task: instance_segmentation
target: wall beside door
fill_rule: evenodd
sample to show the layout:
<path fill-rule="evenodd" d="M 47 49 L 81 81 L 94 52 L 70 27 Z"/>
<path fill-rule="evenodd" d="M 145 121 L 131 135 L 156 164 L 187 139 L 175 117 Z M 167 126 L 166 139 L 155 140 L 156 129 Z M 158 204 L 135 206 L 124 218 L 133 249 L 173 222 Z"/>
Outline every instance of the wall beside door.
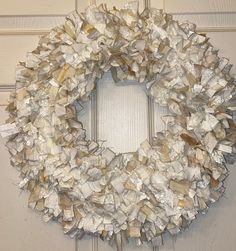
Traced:
<path fill-rule="evenodd" d="M 4 123 L 7 116 L 5 109 L 10 91 L 14 90 L 15 74 L 15 67 L 18 61 L 24 61 L 26 52 L 31 51 L 36 47 L 39 36 L 46 33 L 49 29 L 62 23 L 66 15 L 75 9 L 82 11 L 90 4 L 96 1 L 80 0 L 0 0 L 0 123 Z M 9 155 L 4 145 L 4 140 L 0 139 L 1 174 L 0 179 L 0 250 L 21 251 L 85 251 L 107 251 L 113 249 L 101 241 L 88 236 L 84 240 L 76 242 L 68 237 L 64 236 L 59 224 L 53 223 L 46 224 L 42 222 L 41 216 L 27 208 L 27 194 L 19 190 L 17 186 L 18 178 L 18 172 L 10 166 Z M 119 152 L 132 151 L 137 148 L 139 142 L 148 137 L 148 125 L 147 121 L 148 115 L 148 100 L 140 86 L 134 82 L 129 84 L 125 91 L 123 84 L 115 85 L 108 72 L 99 83 L 97 94 L 98 114 L 98 137 L 105 140 L 107 145 Z M 211 207 L 207 216 L 199 216 L 197 221 L 192 224 L 189 230 L 179 236 L 176 240 L 165 235 L 165 244 L 159 251 L 236 251 L 236 240 L 235 236 L 236 228 L 235 214 L 236 210 L 236 184 L 234 180 L 236 176 L 236 166 L 230 166 L 230 175 L 226 182 L 227 188 L 226 193 L 219 203 Z M 229 58 L 235 66 L 231 71 L 236 74 L 236 55 L 235 51 L 236 31 L 236 1 L 232 0 L 149 0 L 151 7 L 160 8 L 174 15 L 176 19 L 192 21 L 198 25 L 199 32 L 206 33 L 211 39 L 212 44 L 220 49 L 220 54 Z M 89 132 L 87 137 L 91 137 L 91 104 L 87 103 L 84 111 L 83 120 Z M 155 105 L 154 127 L 156 131 L 161 130 L 163 126 L 160 121 L 160 115 L 167 111 Z M 96 4 L 105 3 L 110 7 L 115 6 L 120 7 L 127 1 L 121 0 L 97 0 Z M 130 251 L 136 249 L 131 242 L 124 250 Z M 140 0 L 140 11 L 145 7 L 145 0 Z M 144 251 L 152 249 L 148 245 L 138 249 Z M 109 128 L 117 126 L 116 131 L 109 132 Z"/>

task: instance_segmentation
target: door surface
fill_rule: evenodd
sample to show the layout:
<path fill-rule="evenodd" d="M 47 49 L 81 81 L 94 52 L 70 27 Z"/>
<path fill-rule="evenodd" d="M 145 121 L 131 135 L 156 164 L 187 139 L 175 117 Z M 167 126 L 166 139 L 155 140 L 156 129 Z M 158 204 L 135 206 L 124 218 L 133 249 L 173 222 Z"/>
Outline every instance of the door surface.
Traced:
<path fill-rule="evenodd" d="M 135 151 L 141 142 L 149 137 L 150 131 L 161 131 L 164 127 L 161 121 L 161 115 L 168 113 L 167 109 L 160 107 L 147 98 L 145 91 L 141 85 L 134 81 L 115 83 L 108 71 L 99 82 L 96 93 L 92 98 L 92 102 L 87 102 L 81 114 L 89 138 L 94 138 L 96 128 L 98 140 L 116 152 L 124 152 Z M 9 93 L 14 89 L 15 64 L 19 61 L 23 61 L 27 51 L 31 51 L 36 47 L 39 35 L 46 33 L 49 29 L 63 22 L 66 14 L 75 9 L 82 11 L 90 4 L 98 4 L 105 3 L 110 7 L 115 6 L 122 7 L 126 1 L 104 0 L 91 1 L 85 0 L 20 0 L 0 0 L 0 116 L 0 123 L 4 123 L 7 116 L 5 109 Z M 74 240 L 64 235 L 57 223 L 43 223 L 41 216 L 27 208 L 27 194 L 20 192 L 17 186 L 18 178 L 18 173 L 10 166 L 9 155 L 4 145 L 4 140 L 0 139 L 1 174 L 0 179 L 0 250 L 21 251 L 105 251 L 116 250 L 100 240 L 87 236 L 82 240 Z M 236 210 L 236 182 L 234 182 L 236 175 L 236 165 L 229 167 L 230 175 L 226 183 L 227 188 L 225 196 L 218 203 L 211 207 L 207 216 L 202 215 L 190 226 L 189 230 L 181 234 L 175 239 L 164 235 L 164 246 L 160 247 L 159 251 L 236 251 L 236 222 L 235 218 Z M 236 1 L 230 0 L 149 0 L 139 0 L 140 12 L 148 3 L 151 7 L 160 8 L 174 15 L 176 19 L 192 21 L 197 24 L 201 33 L 208 33 L 213 45 L 220 49 L 220 54 L 230 58 L 231 62 L 236 66 L 235 39 L 236 41 Z M 151 246 L 147 245 L 137 248 L 133 242 L 123 249 L 127 251 L 139 250 L 143 251 L 152 250 Z M 236 67 L 231 70 L 236 74 Z"/>

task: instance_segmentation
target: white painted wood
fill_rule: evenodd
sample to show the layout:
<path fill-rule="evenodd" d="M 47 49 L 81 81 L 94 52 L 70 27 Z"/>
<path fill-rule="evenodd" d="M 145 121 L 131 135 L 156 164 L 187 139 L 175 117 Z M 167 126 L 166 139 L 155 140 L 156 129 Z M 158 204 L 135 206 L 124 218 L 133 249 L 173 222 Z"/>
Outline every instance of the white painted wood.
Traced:
<path fill-rule="evenodd" d="M 8 103 L 10 92 L 0 92 L 0 107 L 3 107 L 1 106 L 5 107 Z"/>
<path fill-rule="evenodd" d="M 0 35 L 5 34 L 3 35 L 12 34 L 18 35 L 29 34 L 27 35 L 37 34 L 41 35 L 47 32 L 52 28 L 59 25 L 63 24 L 66 16 L 26 16 L 16 17 L 0 16 Z M 174 18 L 180 21 L 189 21 L 197 24 L 198 28 L 203 32 L 215 29 L 216 31 L 218 30 L 222 31 L 232 29 L 236 30 L 236 15 L 232 13 L 224 14 L 205 13 L 195 14 L 183 14 L 179 13 L 179 14 L 174 15 Z M 163 5 L 162 2 L 155 2 L 155 7 L 161 9 Z M 79 4 L 79 11 L 84 11 L 86 6 L 84 3 L 83 5 Z"/>
<path fill-rule="evenodd" d="M 151 4 L 150 2 L 152 8 L 163 9 L 164 9 L 164 1 L 166 0 L 150 0 Z"/>
<path fill-rule="evenodd" d="M 153 248 L 151 244 L 152 243 L 146 243 L 142 245 L 138 246 L 136 242 L 133 240 L 131 241 L 125 246 L 123 251 L 149 251 L 153 250 Z"/>
<path fill-rule="evenodd" d="M 138 244 L 134 242 L 136 241 L 131 241 L 124 246 L 122 251 L 151 251 L 152 249 L 151 245 L 150 244 L 146 244 L 139 246 L 136 245 Z M 116 251 L 116 248 L 115 243 L 113 246 L 109 245 L 107 241 L 102 241 L 100 238 L 99 240 L 98 247 L 98 251 Z"/>
<path fill-rule="evenodd" d="M 76 2 L 76 9 L 80 12 L 84 12 L 85 9 L 91 4 L 91 0 L 75 0 Z"/>
<path fill-rule="evenodd" d="M 15 30 L 19 31 L 32 30 L 48 30 L 56 26 L 60 25 L 64 22 L 65 18 L 64 16 L 25 16 L 20 17 L 12 16 L 14 17 L 4 16 L 0 16 L 0 30 L 10 30 L 8 31 Z"/>
<path fill-rule="evenodd" d="M 147 98 L 142 86 L 135 81 L 123 82 L 115 84 L 111 77 L 110 72 L 105 73 L 101 81 L 100 80 L 97 87 L 98 93 L 98 136 L 99 140 L 105 140 L 104 145 L 109 147 L 116 152 L 125 152 L 136 151 L 140 144 L 148 137 L 147 118 Z"/>
<path fill-rule="evenodd" d="M 210 42 L 211 42 L 213 46 L 219 49 L 219 55 L 226 58 L 230 59 L 230 63 L 233 64 L 232 73 L 235 77 L 236 71 L 236 59 L 235 46 L 236 36 L 236 32 L 226 32 L 222 33 L 215 32 L 207 34 L 210 38 Z"/>
<path fill-rule="evenodd" d="M 87 235 L 86 235 L 81 239 L 76 240 L 77 242 L 77 246 L 76 244 L 77 249 L 74 250 L 77 251 L 94 251 L 93 247 L 92 238 L 91 236 Z"/>
<path fill-rule="evenodd" d="M 20 0 L 22 1 L 14 0 L 9 0 L 7 1 L 1 0 L 0 5 L 0 15 L 31 15 L 59 15 L 66 14 L 74 10 L 75 8 L 75 0 L 40 0 L 41 1 L 35 0 Z"/>
<path fill-rule="evenodd" d="M 164 0 L 165 6 L 164 5 L 165 9 L 166 12 L 181 13 L 201 13 L 222 12 L 231 12 L 236 11 L 236 1 L 234 0 L 197 0 L 199 1 L 193 0 Z M 157 0 L 151 0 L 154 2 Z"/>
<path fill-rule="evenodd" d="M 15 70 L 16 66 L 19 61 L 25 61 L 26 55 L 26 53 L 31 51 L 35 49 L 37 46 L 37 42 L 38 44 L 39 37 L 37 36 L 25 35 L 27 36 L 0 36 L 0 84 L 11 84 L 15 82 Z"/>
<path fill-rule="evenodd" d="M 203 29 L 206 27 L 213 27 L 217 29 L 217 28 L 226 27 L 224 28 L 236 27 L 236 14 L 230 14 L 232 13 L 224 14 L 215 14 L 213 13 L 209 14 L 203 13 L 199 13 L 201 14 L 178 14 L 174 15 L 174 19 L 181 21 L 188 21 L 197 24 L 197 27 L 201 29 Z"/>
<path fill-rule="evenodd" d="M 100 239 L 98 241 L 98 250 L 101 251 L 112 251 L 116 250 L 116 246 L 115 245 L 113 246 L 109 245 L 107 241 L 104 241 Z"/>

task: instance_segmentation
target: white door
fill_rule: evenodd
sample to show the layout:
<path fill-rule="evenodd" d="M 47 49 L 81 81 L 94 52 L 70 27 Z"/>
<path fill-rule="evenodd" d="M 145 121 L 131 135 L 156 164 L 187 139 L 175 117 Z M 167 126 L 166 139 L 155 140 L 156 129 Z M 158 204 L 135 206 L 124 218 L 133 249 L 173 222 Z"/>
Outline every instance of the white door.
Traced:
<path fill-rule="evenodd" d="M 83 121 L 85 126 L 88 130 L 88 137 L 94 137 L 95 126 L 97 126 L 97 136 L 99 140 L 104 140 L 104 144 L 108 146 L 116 152 L 124 152 L 136 150 L 139 144 L 148 137 L 150 131 L 157 131 L 163 128 L 160 117 L 166 110 L 155 105 L 148 99 L 142 87 L 136 81 L 114 84 L 109 71 L 99 82 L 96 96 L 94 95 L 92 101 L 87 103 L 84 110 Z M 107 251 L 116 250 L 100 240 L 88 236 L 82 240 L 75 241 L 63 235 L 62 231 L 56 223 L 43 223 L 40 216 L 27 207 L 27 195 L 20 192 L 17 186 L 17 172 L 10 166 L 9 155 L 1 139 L 0 150 L 1 165 L 0 186 L 0 250 L 21 251 L 50 251 L 54 250 L 61 251 Z M 80 0 L 0 0 L 0 119 L 2 124 L 7 116 L 4 111 L 9 93 L 14 87 L 14 74 L 17 61 L 24 60 L 26 52 L 32 50 L 36 47 L 39 35 L 45 33 L 52 27 L 63 22 L 65 15 L 76 8 L 80 11 L 96 1 Z M 201 216 L 190 226 L 189 230 L 178 236 L 177 240 L 164 236 L 164 245 L 159 251 L 236 251 L 236 241 L 235 235 L 236 229 L 235 215 L 236 211 L 236 184 L 233 180 L 236 176 L 236 168 L 230 167 L 230 175 L 226 183 L 227 187 L 226 196 L 217 204 L 211 207 L 207 216 Z M 200 32 L 208 32 L 213 44 L 221 50 L 221 54 L 230 58 L 232 63 L 236 66 L 235 42 L 236 38 L 236 1 L 230 0 L 197 0 L 140 0 L 140 11 L 147 5 L 158 8 L 163 8 L 166 12 L 173 13 L 176 19 L 183 20 L 189 20 L 197 24 Z M 122 0 L 97 0 L 96 4 L 105 3 L 110 7 L 115 6 L 119 8 L 123 6 L 126 1 Z M 151 246 L 135 247 L 133 242 L 123 249 L 127 251 L 138 250 L 143 251 L 152 250 Z M 95 121 L 95 107 L 93 103 L 97 103 L 97 121 Z M 232 71 L 236 73 L 235 66 Z"/>

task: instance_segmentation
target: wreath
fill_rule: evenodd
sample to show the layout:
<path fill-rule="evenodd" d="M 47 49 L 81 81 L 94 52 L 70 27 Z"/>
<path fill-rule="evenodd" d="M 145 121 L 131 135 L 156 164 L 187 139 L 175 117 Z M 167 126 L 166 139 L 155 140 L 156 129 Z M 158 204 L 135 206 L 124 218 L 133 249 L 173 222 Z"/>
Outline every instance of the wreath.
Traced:
<path fill-rule="evenodd" d="M 183 23 L 173 20 L 172 16 L 156 9 L 145 10 L 141 13 L 132 8 L 108 10 L 104 5 L 88 7 L 84 13 L 73 12 L 67 16 L 64 25 L 52 29 L 49 34 L 41 37 L 37 48 L 33 52 L 28 53 L 26 62 L 19 63 L 16 74 L 16 90 L 11 96 L 8 109 L 10 116 L 6 124 L 1 127 L 2 134 L 9 137 L 7 144 L 11 157 L 12 164 L 19 169 L 21 178 L 20 187 L 30 192 L 29 207 L 42 212 L 44 221 L 56 220 L 63 226 L 64 232 L 72 237 L 77 236 L 82 237 L 84 233 L 91 233 L 105 240 L 115 241 L 119 250 L 126 239 L 135 238 L 138 244 L 149 242 L 159 246 L 164 231 L 174 235 L 189 225 L 199 212 L 205 212 L 211 203 L 216 202 L 222 195 L 225 189 L 223 183 L 228 173 L 225 163 L 234 161 L 236 126 L 233 119 L 234 105 L 231 101 L 235 94 L 235 82 L 230 73 L 231 66 L 227 59 L 218 57 L 218 51 L 212 46 L 207 37 L 196 33 L 196 26 L 187 22 Z M 135 80 L 146 87 L 147 95 L 153 97 L 158 104 L 169 107 L 171 114 L 162 118 L 168 128 L 164 131 L 156 133 L 152 143 L 144 141 L 136 152 L 117 154 L 93 141 L 86 140 L 86 132 L 79 120 L 80 112 L 76 110 L 76 104 L 85 102 L 89 98 L 97 83 L 106 71 L 111 71 L 115 81 L 126 80 Z"/>

